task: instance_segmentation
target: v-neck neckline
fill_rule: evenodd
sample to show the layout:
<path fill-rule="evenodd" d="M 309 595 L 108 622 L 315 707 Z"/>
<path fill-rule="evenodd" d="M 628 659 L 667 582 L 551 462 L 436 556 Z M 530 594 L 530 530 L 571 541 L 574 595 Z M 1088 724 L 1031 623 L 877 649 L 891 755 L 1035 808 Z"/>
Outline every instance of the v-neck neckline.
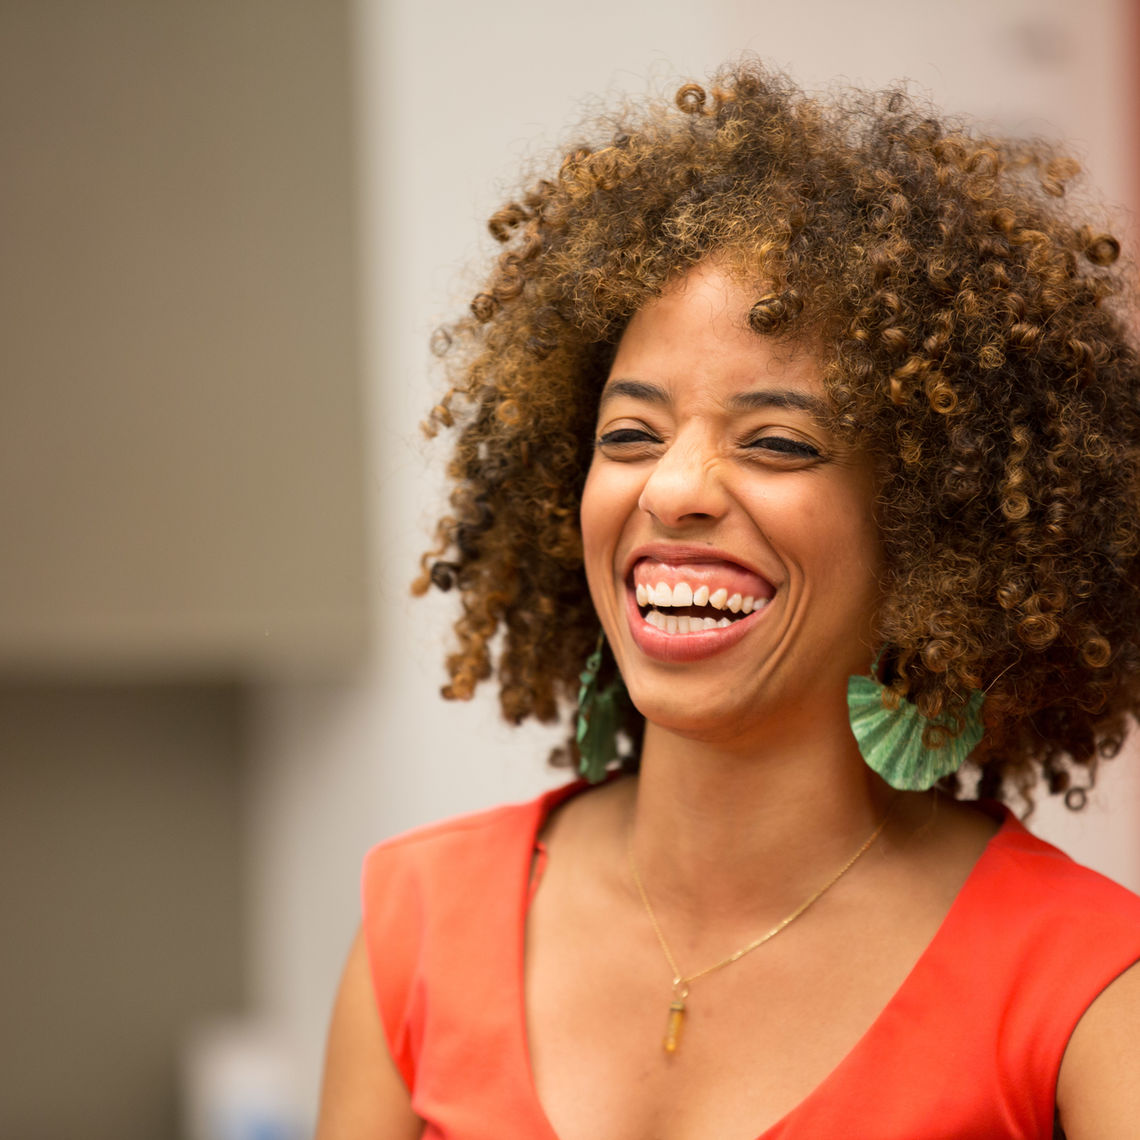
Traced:
<path fill-rule="evenodd" d="M 797 1104 L 753 1140 L 778 1140 L 821 1099 L 827 1096 L 830 1087 L 841 1080 L 846 1070 L 860 1063 L 862 1056 L 871 1049 L 897 1008 L 905 1003 L 910 992 L 922 986 L 923 977 L 968 912 L 986 869 L 1020 827 L 1012 813 L 1001 804 L 978 804 L 1001 823 L 978 856 L 934 934 L 903 979 L 870 1024 L 838 1062 Z M 512 963 L 516 1039 L 512 1045 L 521 1056 L 526 1079 L 526 1090 L 536 1118 L 547 1134 L 540 1140 L 560 1140 L 539 1097 L 530 1054 L 525 987 L 526 916 L 533 893 L 539 888 L 547 854 L 537 837 L 555 809 L 591 786 L 580 781 L 555 789 L 534 801 L 534 813 L 526 836 L 528 845 L 527 874 L 522 877 L 519 899 L 520 923 L 517 960 Z M 531 875 L 532 860 L 537 853 L 538 860 Z"/>

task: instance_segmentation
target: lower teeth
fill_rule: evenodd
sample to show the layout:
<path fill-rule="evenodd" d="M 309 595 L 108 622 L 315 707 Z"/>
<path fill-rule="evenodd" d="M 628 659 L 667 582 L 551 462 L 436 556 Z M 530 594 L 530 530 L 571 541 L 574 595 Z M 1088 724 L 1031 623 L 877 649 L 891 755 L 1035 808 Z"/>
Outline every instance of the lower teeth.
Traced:
<path fill-rule="evenodd" d="M 719 628 L 725 628 L 734 623 L 728 617 L 718 619 L 710 617 L 691 617 L 684 615 L 665 614 L 656 609 L 649 609 L 644 619 L 647 623 L 670 634 L 697 632 Z"/>

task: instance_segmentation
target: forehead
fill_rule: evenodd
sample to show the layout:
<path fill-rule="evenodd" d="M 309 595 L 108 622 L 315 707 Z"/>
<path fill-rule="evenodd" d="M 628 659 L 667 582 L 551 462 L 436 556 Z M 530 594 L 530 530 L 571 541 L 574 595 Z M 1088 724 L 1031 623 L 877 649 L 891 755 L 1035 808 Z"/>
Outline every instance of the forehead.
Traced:
<path fill-rule="evenodd" d="M 619 342 L 602 402 L 617 396 L 670 402 L 691 397 L 709 399 L 745 410 L 751 405 L 745 394 L 755 391 L 786 394 L 784 400 L 766 399 L 765 403 L 817 412 L 827 409 L 820 365 L 814 354 L 801 345 L 758 335 L 749 326 L 748 315 L 757 295 L 708 262 L 691 270 L 634 315 Z"/>

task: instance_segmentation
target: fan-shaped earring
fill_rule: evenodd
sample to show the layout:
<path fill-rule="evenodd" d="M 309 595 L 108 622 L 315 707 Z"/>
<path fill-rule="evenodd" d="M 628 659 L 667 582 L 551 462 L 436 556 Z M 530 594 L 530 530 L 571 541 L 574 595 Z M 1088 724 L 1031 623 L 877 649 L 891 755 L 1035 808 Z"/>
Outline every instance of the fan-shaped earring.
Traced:
<path fill-rule="evenodd" d="M 952 735 L 956 723 L 949 714 L 930 721 L 911 702 L 900 700 L 896 708 L 886 708 L 883 703 L 885 688 L 875 677 L 851 676 L 848 682 L 847 700 L 850 724 L 861 754 L 868 765 L 893 787 L 902 790 L 925 790 L 960 768 L 983 735 L 982 710 L 985 695 L 980 691 L 972 692 L 963 711 L 964 723 L 960 734 Z M 924 730 L 932 724 L 947 729 L 947 739 L 938 747 L 930 748 L 923 742 Z"/>

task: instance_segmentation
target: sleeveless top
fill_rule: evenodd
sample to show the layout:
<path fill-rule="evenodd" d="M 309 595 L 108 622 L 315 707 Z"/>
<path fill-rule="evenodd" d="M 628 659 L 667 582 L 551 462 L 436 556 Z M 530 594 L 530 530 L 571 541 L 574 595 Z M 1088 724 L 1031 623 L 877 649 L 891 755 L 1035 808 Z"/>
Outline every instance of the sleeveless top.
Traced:
<path fill-rule="evenodd" d="M 1029 833 L 1007 810 L 1003 824 L 980 856 L 933 939 L 870 1028 L 819 1086 L 757 1140 L 811 1140 L 839 1136 L 854 1140 L 1048 1140 L 1053 1134 L 1056 1082 L 1064 1049 L 1081 1015 L 1107 984 L 1140 958 L 1140 898 Z M 413 1110 L 425 1121 L 424 1140 L 558 1140 L 537 1099 L 528 1056 L 523 989 L 524 929 L 538 832 L 552 809 L 583 787 L 577 783 L 524 804 L 506 806 L 416 830 L 376 846 L 366 857 L 363 881 L 363 925 L 378 1008 L 391 1054 L 411 1093 Z"/>

